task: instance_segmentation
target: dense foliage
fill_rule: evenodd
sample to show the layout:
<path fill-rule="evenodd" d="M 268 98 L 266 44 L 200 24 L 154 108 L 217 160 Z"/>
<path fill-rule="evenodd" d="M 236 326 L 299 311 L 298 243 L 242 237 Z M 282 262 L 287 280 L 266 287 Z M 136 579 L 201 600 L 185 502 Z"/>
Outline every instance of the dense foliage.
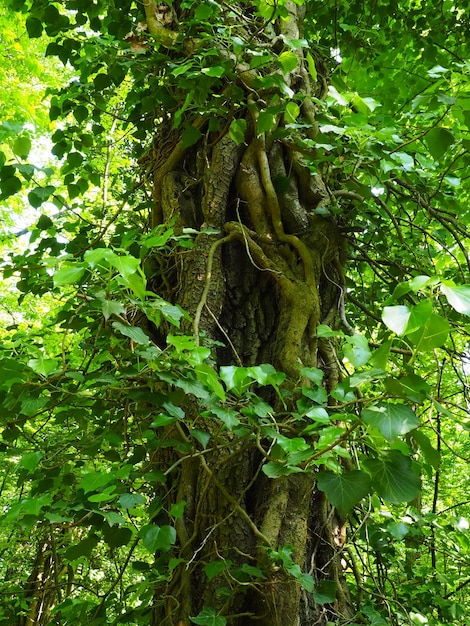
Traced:
<path fill-rule="evenodd" d="M 468 399 L 470 287 L 469 227 L 470 95 L 467 13 L 452 2 L 329 2 L 297 1 L 135 3 L 128 0 L 8 0 L 2 12 L 2 42 L 12 50 L 1 59 L 0 191 L 4 249 L 0 341 L 1 470 L 0 571 L 0 624 L 152 624 L 159 605 L 176 620 L 189 577 L 200 567 L 202 607 L 187 617 L 195 624 L 255 623 L 251 614 L 233 613 L 233 597 L 263 594 L 278 571 L 297 582 L 318 608 L 323 624 L 467 624 L 470 572 L 469 503 L 466 486 L 470 455 Z M 293 151 L 301 161 L 296 173 L 318 182 L 315 218 L 334 223 L 342 237 L 335 257 L 328 257 L 330 230 L 321 231 L 312 245 L 326 245 L 317 280 L 330 301 L 314 331 L 319 363 L 247 363 L 240 355 L 220 359 L 231 337 L 206 333 L 202 318 L 211 287 L 211 263 L 224 244 L 238 236 L 257 270 L 278 273 L 253 232 L 243 228 L 238 204 L 229 227 L 203 223 L 196 214 L 170 214 L 157 205 L 155 188 L 163 162 L 197 148 L 202 160 L 223 136 L 241 151 L 254 136 Z M 335 560 L 329 553 L 299 566 L 292 545 L 274 546 L 266 530 L 226 487 L 227 458 L 243 459 L 254 450 L 257 455 L 250 489 L 261 476 L 276 482 L 312 474 L 327 499 L 342 571 L 324 578 L 317 563 Z M 201 491 L 225 502 L 226 517 L 204 531 L 207 539 L 195 545 L 184 524 L 185 509 L 198 508 L 181 477 L 184 462 L 202 471 Z M 191 314 L 182 307 L 174 277 L 204 236 L 207 241 L 202 294 Z M 244 520 L 261 547 L 256 557 L 202 549 L 230 518 Z M 289 172 L 281 171 L 272 179 L 278 196 L 290 199 Z M 296 234 L 281 234 L 304 259 Z M 184 189 L 195 196 L 196 182 L 190 169 Z M 288 28 L 304 8 L 301 33 Z M 217 604 L 205 604 L 209 587 L 217 589 Z M 313 92 L 296 90 L 303 72 Z M 349 614 L 341 613 L 339 595 L 348 595 Z M 181 213 L 194 211 L 194 202 L 181 202 Z"/>

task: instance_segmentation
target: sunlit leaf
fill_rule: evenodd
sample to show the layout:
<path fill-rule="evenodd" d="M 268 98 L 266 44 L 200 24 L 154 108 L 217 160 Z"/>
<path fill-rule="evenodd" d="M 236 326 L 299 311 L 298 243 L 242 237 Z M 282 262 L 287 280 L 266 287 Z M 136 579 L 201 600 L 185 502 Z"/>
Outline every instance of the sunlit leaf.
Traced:
<path fill-rule="evenodd" d="M 396 403 L 387 403 L 383 402 L 364 409 L 361 413 L 362 419 L 368 424 L 378 429 L 387 440 L 392 441 L 398 436 L 405 434 L 416 428 L 419 424 L 419 420 L 414 412 L 409 406 Z"/>
<path fill-rule="evenodd" d="M 377 492 L 379 496 L 392 503 L 408 502 L 414 499 L 419 493 L 421 484 L 418 475 L 411 469 L 412 463 L 410 458 L 403 455 L 399 450 L 389 450 L 381 453 L 379 457 L 375 459 L 366 459 L 364 462 L 364 468 L 370 473 L 373 487 Z"/>
<path fill-rule="evenodd" d="M 367 473 L 360 470 L 355 470 L 341 474 L 322 470 L 317 475 L 318 488 L 326 493 L 329 501 L 336 507 L 341 515 L 345 515 L 369 493 L 371 486 L 371 482 L 370 477 Z"/>

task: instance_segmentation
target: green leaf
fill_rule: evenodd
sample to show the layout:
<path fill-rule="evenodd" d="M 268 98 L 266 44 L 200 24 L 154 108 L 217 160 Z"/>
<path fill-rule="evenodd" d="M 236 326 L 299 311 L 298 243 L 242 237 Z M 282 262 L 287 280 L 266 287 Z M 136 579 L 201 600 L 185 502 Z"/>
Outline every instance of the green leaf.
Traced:
<path fill-rule="evenodd" d="M 284 113 L 285 119 L 288 124 L 294 124 L 297 119 L 300 113 L 300 107 L 295 102 L 291 101 L 286 104 Z"/>
<path fill-rule="evenodd" d="M 455 286 L 447 282 L 443 283 L 440 289 L 446 298 L 449 304 L 459 313 L 470 316 L 470 285 L 465 285 Z"/>
<path fill-rule="evenodd" d="M 206 67 L 201 69 L 201 73 L 202 73 L 208 76 L 213 77 L 219 78 L 223 76 L 225 73 L 225 68 L 222 66 L 214 66 L 210 67 Z"/>
<path fill-rule="evenodd" d="M 84 475 L 80 481 L 78 487 L 84 490 L 85 494 L 86 493 L 97 490 L 112 481 L 116 478 L 110 473 L 96 471 Z"/>
<path fill-rule="evenodd" d="M 370 351 L 367 339 L 363 336 L 359 334 L 353 334 L 355 335 L 346 337 L 346 343 L 343 348 L 345 356 L 354 367 L 357 368 L 366 364 L 369 360 L 371 356 L 371 351 Z"/>
<path fill-rule="evenodd" d="M 319 604 L 326 604 L 335 602 L 337 588 L 337 584 L 335 581 L 327 580 L 322 580 L 317 586 L 313 593 L 313 597 L 315 601 Z"/>
<path fill-rule="evenodd" d="M 206 364 L 201 364 L 196 366 L 195 370 L 197 378 L 210 390 L 214 392 L 224 403 L 226 398 L 224 389 L 218 378 L 217 374 L 214 369 L 210 366 Z"/>
<path fill-rule="evenodd" d="M 197 128 L 191 124 L 187 124 L 183 132 L 182 137 L 183 145 L 185 149 L 197 143 L 201 139 L 202 135 L 201 131 Z"/>
<path fill-rule="evenodd" d="M 53 278 L 53 282 L 55 287 L 72 284 L 78 282 L 83 277 L 85 270 L 84 266 L 76 265 L 71 265 L 63 267 L 55 272 Z"/>
<path fill-rule="evenodd" d="M 55 359 L 49 359 L 41 356 L 34 359 L 30 359 L 28 362 L 28 366 L 34 371 L 42 376 L 48 376 L 57 369 L 58 365 L 58 361 Z"/>
<path fill-rule="evenodd" d="M 263 465 L 262 470 L 265 475 L 272 479 L 278 478 L 282 476 L 286 476 L 290 475 L 294 473 L 298 473 L 304 471 L 300 467 L 293 465 L 287 465 L 283 463 L 274 461 L 269 461 Z"/>
<path fill-rule="evenodd" d="M 368 424 L 378 429 L 387 440 L 392 441 L 398 436 L 405 434 L 416 428 L 419 424 L 419 420 L 411 408 L 406 405 L 395 403 L 381 403 L 365 408 L 361 413 L 362 419 Z"/>
<path fill-rule="evenodd" d="M 176 529 L 167 525 L 159 527 L 157 524 L 150 524 L 141 528 L 139 532 L 139 536 L 142 540 L 144 546 L 150 553 L 154 553 L 158 550 L 164 552 L 168 552 L 176 540 Z"/>
<path fill-rule="evenodd" d="M 29 154 L 31 150 L 32 145 L 31 140 L 28 136 L 22 136 L 17 138 L 13 144 L 13 150 L 15 154 L 21 158 L 26 158 Z"/>
<path fill-rule="evenodd" d="M 267 111 L 261 111 L 258 116 L 257 123 L 257 131 L 258 135 L 274 130 L 276 123 L 276 119 L 275 115 L 271 112 Z"/>
<path fill-rule="evenodd" d="M 279 63 L 285 73 L 291 72 L 297 67 L 299 59 L 295 53 L 291 51 L 284 51 L 279 55 L 278 60 Z"/>
<path fill-rule="evenodd" d="M 369 493 L 371 486 L 371 482 L 370 477 L 367 473 L 360 470 L 354 470 L 340 475 L 330 471 L 320 471 L 317 476 L 317 481 L 319 489 L 327 494 L 328 499 L 332 505 L 336 507 L 341 515 L 344 516 Z"/>
<path fill-rule="evenodd" d="M 204 566 L 203 570 L 207 577 L 209 581 L 213 580 L 216 576 L 227 569 L 227 563 L 224 559 L 224 561 L 213 561 L 208 563 Z"/>
<path fill-rule="evenodd" d="M 382 313 L 382 319 L 386 326 L 396 334 L 396 335 L 401 336 L 405 334 L 408 323 L 411 313 L 411 311 L 408 306 L 400 305 L 395 306 L 385 306 Z"/>
<path fill-rule="evenodd" d="M 38 19 L 34 17 L 28 17 L 26 20 L 26 27 L 28 34 L 30 38 L 40 38 L 43 32 L 43 27 L 42 22 Z"/>
<path fill-rule="evenodd" d="M 119 504 L 122 508 L 127 509 L 132 509 L 146 502 L 146 498 L 142 494 L 134 493 L 123 493 L 119 498 Z"/>
<path fill-rule="evenodd" d="M 438 127 L 434 127 L 425 135 L 424 140 L 433 158 L 439 160 L 445 153 L 455 142 L 455 138 L 452 132 L 446 128 Z"/>
<path fill-rule="evenodd" d="M 0 200 L 4 200 L 20 191 L 22 187 L 22 183 L 20 179 L 13 175 L 5 178 L 0 181 L 0 187 L 1 191 Z"/>
<path fill-rule="evenodd" d="M 431 351 L 443 345 L 447 339 L 451 328 L 449 322 L 444 318 L 434 313 L 433 312 L 423 325 L 412 333 L 408 332 L 406 334 L 412 343 L 421 351 Z"/>
<path fill-rule="evenodd" d="M 140 260 L 131 255 L 125 255 L 119 256 L 113 253 L 109 257 L 110 262 L 116 269 L 123 278 L 127 278 L 136 273 L 137 272 L 141 271 L 140 264 Z"/>
<path fill-rule="evenodd" d="M 36 452 L 25 453 L 21 458 L 19 462 L 19 467 L 26 469 L 30 472 L 34 472 L 44 455 L 42 451 L 34 451 Z"/>
<path fill-rule="evenodd" d="M 231 123 L 229 129 L 229 135 L 232 140 L 236 145 L 242 145 L 245 141 L 245 136 L 247 125 L 247 121 L 244 118 L 240 119 L 234 119 Z"/>
<path fill-rule="evenodd" d="M 122 303 L 115 301 L 104 299 L 101 302 L 101 309 L 104 317 L 107 321 L 111 315 L 121 315 L 125 314 L 126 309 Z"/>
<path fill-rule="evenodd" d="M 309 52 L 307 52 L 306 57 L 307 62 L 308 70 L 313 81 L 316 82 L 318 77 L 316 68 L 314 60 Z"/>
<path fill-rule="evenodd" d="M 422 430 L 416 430 L 411 433 L 411 435 L 418 445 L 427 463 L 429 463 L 436 471 L 439 469 L 441 458 L 440 452 L 433 447 L 429 438 Z"/>
<path fill-rule="evenodd" d="M 397 450 L 389 450 L 382 452 L 379 458 L 375 459 L 366 459 L 364 462 L 364 467 L 371 475 L 373 488 L 377 491 L 378 495 L 388 501 L 394 503 L 403 503 L 411 501 L 419 494 L 421 485 L 419 477 L 411 470 L 412 463 L 411 459 Z"/>
<path fill-rule="evenodd" d="M 202 626 L 224 626 L 227 624 L 227 620 L 223 617 L 218 615 L 217 614 L 215 609 L 211 607 L 204 607 L 196 617 L 191 617 L 189 618 L 192 623 Z"/>
<path fill-rule="evenodd" d="M 111 325 L 123 335 L 130 338 L 134 343 L 142 345 L 149 345 L 150 341 L 149 337 L 145 333 L 141 328 L 132 326 L 127 326 L 120 322 L 115 321 Z"/>

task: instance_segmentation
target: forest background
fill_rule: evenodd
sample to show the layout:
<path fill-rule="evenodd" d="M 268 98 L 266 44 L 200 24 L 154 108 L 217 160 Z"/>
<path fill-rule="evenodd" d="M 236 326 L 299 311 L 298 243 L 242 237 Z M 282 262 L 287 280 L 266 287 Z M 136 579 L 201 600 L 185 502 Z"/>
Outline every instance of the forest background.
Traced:
<path fill-rule="evenodd" d="M 360 2 L 295 0 L 134 2 L 130 0 L 6 0 L 0 9 L 0 194 L 2 269 L 0 313 L 0 625 L 105 624 L 302 626 L 468 624 L 470 571 L 468 472 L 470 263 L 468 250 L 470 137 L 469 13 L 452 0 L 383 0 Z"/>

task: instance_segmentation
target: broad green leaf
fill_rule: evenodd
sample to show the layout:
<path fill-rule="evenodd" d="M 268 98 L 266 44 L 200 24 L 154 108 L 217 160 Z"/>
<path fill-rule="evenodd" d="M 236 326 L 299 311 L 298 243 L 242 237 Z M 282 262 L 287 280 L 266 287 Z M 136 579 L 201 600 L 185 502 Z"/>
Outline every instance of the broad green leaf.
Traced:
<path fill-rule="evenodd" d="M 184 148 L 187 148 L 197 143 L 201 139 L 202 135 L 201 131 L 197 128 L 191 124 L 187 124 L 183 132 L 182 139 Z"/>
<path fill-rule="evenodd" d="M 28 366 L 34 371 L 39 374 L 43 376 L 49 376 L 53 372 L 57 370 L 58 364 L 58 359 L 51 359 L 40 356 L 40 357 L 28 360 Z"/>
<path fill-rule="evenodd" d="M 0 200 L 4 200 L 20 191 L 22 187 L 22 183 L 20 179 L 13 175 L 0 180 L 0 187 L 1 191 Z"/>
<path fill-rule="evenodd" d="M 104 486 L 114 480 L 115 478 L 113 474 L 105 472 L 96 471 L 84 475 L 80 481 L 78 487 L 82 489 L 87 493 L 98 489 Z"/>
<path fill-rule="evenodd" d="M 230 409 L 225 406 L 211 405 L 211 413 L 215 415 L 219 419 L 220 419 L 229 431 L 233 430 L 237 426 L 240 424 L 240 420 L 237 418 L 238 414 L 236 410 Z"/>
<path fill-rule="evenodd" d="M 204 607 L 196 617 L 191 617 L 189 618 L 192 623 L 202 626 L 224 626 L 227 624 L 227 620 L 223 617 L 218 615 L 217 614 L 215 609 L 211 607 Z"/>
<path fill-rule="evenodd" d="M 26 20 L 26 27 L 28 34 L 30 38 L 38 38 L 42 36 L 43 30 L 43 26 L 42 22 L 38 19 L 34 17 L 28 17 Z"/>
<path fill-rule="evenodd" d="M 411 311 L 408 306 L 401 305 L 384 307 L 382 314 L 382 319 L 386 326 L 396 334 L 396 335 L 401 336 L 405 334 L 411 313 Z"/>
<path fill-rule="evenodd" d="M 433 312 L 423 325 L 414 332 L 407 332 L 406 335 L 415 346 L 421 351 L 431 351 L 443 345 L 447 339 L 451 328 L 449 322 L 444 318 L 434 313 Z"/>
<path fill-rule="evenodd" d="M 324 604 L 332 603 L 335 601 L 337 589 L 337 582 L 330 580 L 322 580 L 317 586 L 313 593 L 314 601 L 321 605 Z"/>
<path fill-rule="evenodd" d="M 149 345 L 150 341 L 149 337 L 145 333 L 141 328 L 132 326 L 127 326 L 120 322 L 115 321 L 111 325 L 123 335 L 130 338 L 134 343 L 142 345 Z"/>
<path fill-rule="evenodd" d="M 356 368 L 363 366 L 368 362 L 371 356 L 371 351 L 370 351 L 367 339 L 362 335 L 358 334 L 353 334 L 355 335 L 346 337 L 346 342 L 343 349 L 345 356 L 352 365 Z"/>
<path fill-rule="evenodd" d="M 134 493 L 123 493 L 119 498 L 119 504 L 122 508 L 127 509 L 131 509 L 136 507 L 146 502 L 146 498 L 142 494 Z"/>
<path fill-rule="evenodd" d="M 109 259 L 113 265 L 117 270 L 122 277 L 127 278 L 140 270 L 140 260 L 130 255 L 124 255 L 120 256 L 114 253 L 111 255 L 109 255 Z"/>
<path fill-rule="evenodd" d="M 226 398 L 224 389 L 214 369 L 210 366 L 206 364 L 201 364 L 196 366 L 195 370 L 197 378 L 210 390 L 214 392 L 224 403 Z"/>
<path fill-rule="evenodd" d="M 19 462 L 19 467 L 27 469 L 29 472 L 33 472 L 36 469 L 44 455 L 42 451 L 34 451 L 36 452 L 25 453 L 21 458 Z"/>
<path fill-rule="evenodd" d="M 420 479 L 411 469 L 412 463 L 411 459 L 397 450 L 389 450 L 381 453 L 379 458 L 364 460 L 364 468 L 370 473 L 372 480 L 372 486 L 377 492 L 379 496 L 392 503 L 403 503 L 411 501 L 419 494 L 421 486 Z"/>
<path fill-rule="evenodd" d="M 434 127 L 425 135 L 424 140 L 433 158 L 439 160 L 456 140 L 453 134 L 449 129 L 440 127 Z"/>
<path fill-rule="evenodd" d="M 410 407 L 406 405 L 395 403 L 387 403 L 383 402 L 364 409 L 361 413 L 362 419 L 368 424 L 378 429 L 387 440 L 392 441 L 398 436 L 405 434 L 416 428 L 420 424 L 416 415 Z"/>
<path fill-rule="evenodd" d="M 371 486 L 371 482 L 370 477 L 367 473 L 360 470 L 354 470 L 340 474 L 329 471 L 320 471 L 317 475 L 317 481 L 319 489 L 327 494 L 328 499 L 332 505 L 336 507 L 341 515 L 344 516 L 369 493 Z"/>
<path fill-rule="evenodd" d="M 449 303 L 456 311 L 462 314 L 470 316 L 470 285 L 465 285 L 455 286 L 448 283 L 443 283 L 441 286 L 441 290 Z"/>
<path fill-rule="evenodd" d="M 313 81 L 316 82 L 317 80 L 317 72 L 314 60 L 309 52 L 307 52 L 306 57 L 308 68 L 308 70 Z"/>
<path fill-rule="evenodd" d="M 55 287 L 72 284 L 78 282 L 82 278 L 85 271 L 85 267 L 78 265 L 69 265 L 71 266 L 66 266 L 60 269 L 55 272 L 53 278 L 53 282 Z"/>
<path fill-rule="evenodd" d="M 236 390 L 240 392 L 248 387 L 252 382 L 251 380 L 247 380 L 247 368 L 234 366 L 221 366 L 219 372 L 220 378 L 224 383 L 228 391 L 232 390 Z"/>
<path fill-rule="evenodd" d="M 208 76 L 213 77 L 219 78 L 223 76 L 225 73 L 225 68 L 222 66 L 214 66 L 210 67 L 206 67 L 201 69 L 201 73 L 202 73 Z"/>
<path fill-rule="evenodd" d="M 403 397 L 417 403 L 422 404 L 428 396 L 431 389 L 430 385 L 421 377 L 413 373 L 406 376 L 398 378 L 388 378 L 383 382 L 388 392 L 394 395 Z"/>
<path fill-rule="evenodd" d="M 17 138 L 13 144 L 13 150 L 15 154 L 21 158 L 27 158 L 31 150 L 32 145 L 31 140 L 28 136 L 22 136 Z"/>
<path fill-rule="evenodd" d="M 275 128 L 276 124 L 276 120 L 275 116 L 272 112 L 266 111 L 261 111 L 258 116 L 257 123 L 257 131 L 258 135 L 262 134 L 266 132 L 269 132 Z"/>
<path fill-rule="evenodd" d="M 300 113 L 300 108 L 298 104 L 290 100 L 286 105 L 284 113 L 285 119 L 288 124 L 294 124 L 297 119 Z"/>
<path fill-rule="evenodd" d="M 285 73 L 288 73 L 292 71 L 297 67 L 299 59 L 295 53 L 291 51 L 284 51 L 279 55 L 278 60 L 279 63 Z"/>
<path fill-rule="evenodd" d="M 214 579 L 217 575 L 226 570 L 228 566 L 227 561 L 223 561 L 217 560 L 219 561 L 212 561 L 208 563 L 204 566 L 203 570 L 207 577 L 210 581 Z"/>
<path fill-rule="evenodd" d="M 290 475 L 294 473 L 298 473 L 304 471 L 300 467 L 293 465 L 287 465 L 283 463 L 272 461 L 268 461 L 270 462 L 264 464 L 262 468 L 263 473 L 270 478 L 274 479 L 282 476 L 286 476 Z"/>
<path fill-rule="evenodd" d="M 242 118 L 243 119 L 234 119 L 231 123 L 229 129 L 229 135 L 232 140 L 236 145 L 242 145 L 245 141 L 245 136 L 247 125 L 246 119 Z"/>
<path fill-rule="evenodd" d="M 286 375 L 282 372 L 277 371 L 271 364 L 260 364 L 262 365 L 252 366 L 247 368 L 247 376 L 251 377 L 259 384 L 263 386 L 271 385 L 276 386 L 281 384 L 285 379 Z"/>
<path fill-rule="evenodd" d="M 115 301 L 104 299 L 101 302 L 101 309 L 104 317 L 107 321 L 111 315 L 121 315 L 125 314 L 126 309 L 122 303 Z"/>
<path fill-rule="evenodd" d="M 167 525 L 161 526 L 161 527 L 155 524 L 148 524 L 139 530 L 139 535 L 141 538 L 144 546 L 150 553 L 154 553 L 158 550 L 164 552 L 168 552 L 176 540 L 176 529 Z"/>
<path fill-rule="evenodd" d="M 98 537 L 95 535 L 91 535 L 68 548 L 64 554 L 66 560 L 71 561 L 77 560 L 81 557 L 85 557 L 89 559 L 94 548 L 95 548 L 99 541 Z"/>
<path fill-rule="evenodd" d="M 437 471 L 440 465 L 440 452 L 433 447 L 429 438 L 422 430 L 418 429 L 410 433 L 418 445 L 427 463 L 428 463 Z"/>

